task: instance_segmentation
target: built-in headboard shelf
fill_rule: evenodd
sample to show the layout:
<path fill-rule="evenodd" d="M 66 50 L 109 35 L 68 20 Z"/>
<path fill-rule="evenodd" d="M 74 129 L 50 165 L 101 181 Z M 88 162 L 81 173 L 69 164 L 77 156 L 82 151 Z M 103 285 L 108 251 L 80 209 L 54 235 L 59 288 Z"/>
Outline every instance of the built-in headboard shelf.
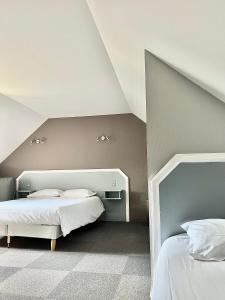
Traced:
<path fill-rule="evenodd" d="M 25 171 L 16 179 L 16 188 L 17 192 L 21 190 L 29 190 L 34 191 L 49 188 L 58 188 L 64 190 L 75 188 L 87 188 L 97 192 L 97 193 L 104 203 L 106 211 L 102 219 L 116 221 L 125 221 L 129 222 L 129 181 L 127 175 L 119 169 L 82 169 L 80 170 L 39 170 Z M 105 191 L 117 191 L 122 189 L 123 193 L 122 201 L 114 201 L 114 202 L 104 199 Z"/>

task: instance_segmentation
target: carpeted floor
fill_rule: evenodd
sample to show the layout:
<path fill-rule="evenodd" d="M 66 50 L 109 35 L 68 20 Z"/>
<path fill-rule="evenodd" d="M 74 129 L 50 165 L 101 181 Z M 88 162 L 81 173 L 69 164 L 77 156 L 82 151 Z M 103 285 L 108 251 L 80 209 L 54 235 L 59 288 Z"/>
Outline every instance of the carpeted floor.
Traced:
<path fill-rule="evenodd" d="M 10 250 L 6 248 L 6 241 L 4 237 L 0 241 L 0 299 L 3 300 L 55 299 L 94 300 L 142 300 L 149 299 L 150 283 L 148 227 L 141 224 L 109 222 L 100 222 L 85 227 L 75 231 L 66 237 L 58 239 L 57 244 L 57 250 L 54 252 L 49 251 L 50 244 L 48 240 L 25 238 L 12 238 Z"/>

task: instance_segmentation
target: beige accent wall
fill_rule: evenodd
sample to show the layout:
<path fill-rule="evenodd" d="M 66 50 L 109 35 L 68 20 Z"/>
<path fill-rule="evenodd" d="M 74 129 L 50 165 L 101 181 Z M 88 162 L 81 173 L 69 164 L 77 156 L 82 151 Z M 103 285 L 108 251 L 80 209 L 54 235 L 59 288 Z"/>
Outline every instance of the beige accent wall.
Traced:
<path fill-rule="evenodd" d="M 103 168 L 119 168 L 129 176 L 130 182 L 130 211 L 131 221 L 146 221 L 147 217 L 147 182 L 146 125 L 132 114 L 124 114 L 120 115 L 114 115 L 90 117 L 69 118 L 49 119 L 29 138 L 0 165 L 0 176 L 10 176 L 17 177 L 23 170 L 42 169 L 68 169 Z M 47 140 L 45 144 L 35 145 L 30 145 L 30 139 L 46 136 Z M 97 143 L 96 137 L 102 134 L 106 134 L 111 136 L 110 142 L 102 143 Z"/>

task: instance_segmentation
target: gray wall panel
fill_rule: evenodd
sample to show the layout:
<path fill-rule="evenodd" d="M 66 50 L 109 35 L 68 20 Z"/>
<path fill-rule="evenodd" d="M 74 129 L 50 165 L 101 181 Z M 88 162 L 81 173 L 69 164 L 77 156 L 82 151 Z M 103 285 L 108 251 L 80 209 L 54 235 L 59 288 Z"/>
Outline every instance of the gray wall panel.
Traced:
<path fill-rule="evenodd" d="M 182 163 L 160 184 L 160 207 L 161 229 L 161 236 L 162 242 L 170 236 L 183 232 L 180 226 L 184 222 L 192 220 L 211 218 L 225 218 L 225 163 Z"/>
<path fill-rule="evenodd" d="M 15 182 L 14 178 L 8 177 L 4 177 L 6 178 L 0 178 L 0 201 L 4 201 L 6 200 L 13 199 L 15 196 Z"/>
<path fill-rule="evenodd" d="M 146 74 L 147 120 L 147 129 L 149 176 L 151 178 L 157 173 L 174 154 L 181 153 L 220 152 L 225 152 L 225 104 L 201 88 L 160 60 L 148 52 L 146 52 Z"/>

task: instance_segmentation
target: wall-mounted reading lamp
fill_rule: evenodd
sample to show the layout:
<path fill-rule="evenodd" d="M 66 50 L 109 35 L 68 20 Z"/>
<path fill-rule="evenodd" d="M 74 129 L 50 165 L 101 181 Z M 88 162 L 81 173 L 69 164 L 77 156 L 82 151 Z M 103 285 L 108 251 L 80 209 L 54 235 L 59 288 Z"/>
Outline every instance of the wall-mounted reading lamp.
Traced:
<path fill-rule="evenodd" d="M 110 136 L 104 135 L 100 135 L 102 136 L 97 136 L 97 142 L 105 142 L 109 140 L 110 138 Z"/>
<path fill-rule="evenodd" d="M 44 137 L 40 138 L 35 138 L 29 142 L 33 145 L 34 144 L 42 144 L 46 142 L 46 138 Z"/>

